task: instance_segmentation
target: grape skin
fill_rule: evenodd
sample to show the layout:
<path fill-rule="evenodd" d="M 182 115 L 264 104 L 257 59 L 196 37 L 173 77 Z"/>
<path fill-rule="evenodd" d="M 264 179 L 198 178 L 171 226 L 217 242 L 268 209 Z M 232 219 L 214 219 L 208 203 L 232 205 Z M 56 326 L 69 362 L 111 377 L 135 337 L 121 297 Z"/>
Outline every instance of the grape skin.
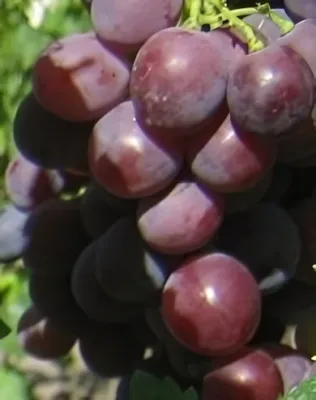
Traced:
<path fill-rule="evenodd" d="M 276 144 L 268 138 L 258 136 L 237 127 L 232 120 L 229 114 L 218 129 L 213 129 L 207 130 L 196 137 L 189 141 L 187 148 L 187 158 L 190 164 L 192 173 L 202 182 L 207 186 L 214 190 L 224 193 L 230 193 L 244 191 L 250 189 L 262 179 L 271 168 L 275 162 L 277 153 Z"/>
<path fill-rule="evenodd" d="M 316 18 L 316 4 L 314 0 L 299 0 L 301 1 L 293 0 L 284 0 L 284 6 L 285 10 L 287 13 L 295 23 L 310 18 Z"/>
<path fill-rule="evenodd" d="M 64 329 L 76 335 L 76 336 L 88 330 L 92 323 L 90 319 L 84 313 L 77 304 L 71 290 L 70 276 L 47 276 L 31 273 L 29 277 L 29 294 L 32 301 L 35 306 L 43 316 L 55 320 Z"/>
<path fill-rule="evenodd" d="M 98 241 L 96 259 L 96 275 L 100 284 L 106 293 L 120 301 L 131 303 L 144 303 L 152 301 L 160 294 L 164 283 L 169 272 L 169 261 L 160 255 L 149 251 L 140 237 L 134 217 L 124 217 L 117 221 Z"/>
<path fill-rule="evenodd" d="M 85 121 L 96 120 L 127 98 L 130 75 L 130 66 L 128 62 L 117 56 L 100 42 L 94 32 L 74 34 L 62 38 L 54 42 L 39 55 L 33 67 L 33 90 L 37 99 L 43 107 L 61 118 L 71 121 Z"/>
<path fill-rule="evenodd" d="M 80 213 L 83 224 L 85 228 L 88 233 L 93 239 L 97 239 L 121 217 L 125 214 L 106 203 L 105 199 L 101 190 L 92 185 L 90 185 L 87 189 L 82 198 L 80 209 Z"/>
<path fill-rule="evenodd" d="M 232 254 L 247 265 L 249 269 L 254 275 L 260 283 L 261 290 L 265 293 L 277 290 L 291 279 L 295 274 L 300 257 L 301 245 L 301 241 L 297 227 L 287 212 L 277 205 L 273 203 L 261 203 L 244 212 L 235 214 L 226 219 L 218 232 L 218 239 L 216 243 L 219 249 Z"/>
<path fill-rule="evenodd" d="M 76 339 L 74 335 L 58 326 L 58 323 L 51 319 L 43 317 L 34 305 L 32 305 L 23 313 L 18 322 L 17 331 L 18 341 L 26 352 L 34 357 L 42 359 L 53 359 L 63 357 L 68 354 L 75 343 Z"/>
<path fill-rule="evenodd" d="M 71 270 L 79 254 L 86 246 L 89 243 L 90 239 L 85 230 L 81 220 L 79 209 L 80 202 L 76 199 L 67 201 L 65 200 L 53 199 L 47 201 L 35 209 L 30 215 L 25 225 L 24 234 L 28 240 L 28 244 L 23 256 L 24 263 L 27 268 L 38 273 L 50 276 L 67 275 Z"/>
<path fill-rule="evenodd" d="M 261 312 L 261 299 L 258 285 L 245 266 L 235 259 L 222 253 L 215 252 L 190 258 L 171 274 L 164 287 L 162 298 L 162 315 L 168 328 L 179 342 L 193 351 L 203 355 L 224 355 L 233 352 L 241 347 L 251 339 L 259 324 Z"/>
<path fill-rule="evenodd" d="M 11 201 L 18 207 L 27 210 L 33 209 L 40 204 L 52 198 L 56 198 L 61 192 L 65 183 L 62 175 L 57 170 L 46 170 L 32 163 L 21 155 L 19 155 L 11 161 L 7 167 L 5 174 L 5 189 Z"/>
<path fill-rule="evenodd" d="M 56 168 L 76 168 L 82 171 L 86 172 L 88 168 L 87 152 L 90 133 L 91 134 L 93 125 L 90 123 L 76 123 L 67 121 L 59 118 L 42 107 L 31 91 L 20 103 L 13 122 L 13 133 L 15 143 L 20 153 L 27 159 L 40 167 L 53 169 Z"/>
<path fill-rule="evenodd" d="M 71 283 L 72 294 L 74 295 L 75 299 L 78 304 L 88 317 L 102 323 L 111 323 L 126 322 L 136 317 L 140 311 L 140 307 L 134 304 L 124 303 L 120 303 L 106 294 L 102 289 L 95 275 L 96 242 L 92 242 L 81 254 L 76 262 L 76 263 L 72 272 Z"/>
<path fill-rule="evenodd" d="M 108 324 L 104 325 L 100 324 L 93 327 L 85 334 L 79 338 L 79 347 L 82 358 L 91 372 L 101 377 L 108 377 L 122 376 L 131 373 L 136 365 L 143 357 L 144 349 L 131 334 L 127 326 L 123 324 Z"/>
<path fill-rule="evenodd" d="M 178 143 L 167 139 L 158 139 L 152 135 L 136 121 L 132 101 L 122 103 L 98 121 L 93 130 L 89 148 L 89 158 L 91 171 L 95 179 L 110 192 L 117 196 L 130 199 L 144 197 L 157 192 L 166 187 L 177 175 L 182 165 L 182 150 Z"/>
<path fill-rule="evenodd" d="M 142 47 L 136 57 L 132 70 L 130 86 L 131 98 L 135 106 L 137 117 L 152 128 L 167 129 L 182 136 L 189 131 L 212 117 L 224 100 L 228 70 L 225 58 L 222 55 L 222 46 L 225 42 L 220 35 L 189 30 L 182 28 L 168 28 L 153 35 Z"/>
<path fill-rule="evenodd" d="M 232 118 L 244 129 L 259 134 L 277 136 L 285 132 L 308 117 L 311 112 L 314 102 L 314 79 L 312 71 L 306 61 L 294 49 L 282 44 L 273 44 L 261 51 L 248 55 L 241 60 L 229 76 L 227 87 L 227 100 Z"/>
<path fill-rule="evenodd" d="M 180 16 L 183 0 L 157 0 L 153 2 L 150 0 L 136 0 L 130 1 L 120 0 L 116 0 L 115 4 L 110 0 L 93 0 L 91 8 L 91 15 L 92 23 L 96 32 L 108 43 L 119 51 L 128 52 L 138 50 L 144 42 L 148 39 L 155 33 L 176 24 Z"/>
<path fill-rule="evenodd" d="M 221 196 L 198 184 L 189 178 L 184 178 L 179 180 L 170 188 L 153 196 L 142 199 L 139 203 L 138 214 L 138 227 L 143 238 L 151 247 L 157 251 L 168 254 L 181 254 L 193 251 L 205 245 L 214 235 L 222 222 L 224 209 L 224 202 Z"/>
<path fill-rule="evenodd" d="M 270 343 L 264 345 L 260 347 L 269 354 L 274 360 L 281 374 L 284 386 L 284 392 L 286 393 L 295 387 L 297 387 L 305 378 L 309 370 L 312 365 L 312 361 L 303 353 L 295 350 L 286 345 L 274 344 Z"/>
<path fill-rule="evenodd" d="M 316 18 L 310 18 L 296 24 L 292 31 L 278 40 L 280 44 L 284 44 L 290 47 L 303 57 L 311 69 L 316 78 L 316 65 L 315 44 L 314 39 L 316 32 Z"/>
<path fill-rule="evenodd" d="M 235 400 L 276 400 L 279 395 L 283 394 L 283 384 L 281 376 L 272 358 L 265 352 L 259 349 L 245 349 L 230 357 L 224 358 L 217 360 L 218 367 L 216 369 L 216 360 L 214 363 L 214 370 L 205 376 L 203 388 L 203 399 L 207 400 L 212 398 L 216 399 Z"/>
<path fill-rule="evenodd" d="M 0 263 L 12 262 L 23 256 L 29 242 L 28 237 L 24 232 L 25 226 L 29 217 L 29 212 L 24 211 L 20 210 L 13 205 L 9 204 L 0 209 Z"/>

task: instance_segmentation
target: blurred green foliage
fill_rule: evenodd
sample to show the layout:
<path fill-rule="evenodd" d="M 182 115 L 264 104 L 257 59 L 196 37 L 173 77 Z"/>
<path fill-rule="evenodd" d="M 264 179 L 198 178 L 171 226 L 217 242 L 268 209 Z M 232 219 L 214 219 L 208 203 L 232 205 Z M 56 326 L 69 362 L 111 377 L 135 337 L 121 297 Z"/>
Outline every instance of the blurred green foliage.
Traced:
<path fill-rule="evenodd" d="M 12 122 L 18 106 L 21 100 L 30 89 L 31 83 L 32 66 L 39 52 L 55 39 L 68 34 L 87 31 L 91 29 L 89 15 L 79 0 L 0 0 L 0 144 L 0 208 L 8 201 L 4 188 L 4 173 L 9 161 L 14 155 L 16 151 L 12 137 Z M 22 312 L 27 308 L 30 303 L 27 291 L 26 274 L 19 262 L 8 264 L 0 264 L 0 338 L 8 334 L 10 327 L 13 331 L 4 339 L 0 340 L 0 352 L 21 356 L 22 352 L 17 343 L 15 331 L 17 322 Z M 26 383 L 16 371 L 9 370 L 4 367 L 0 371 L 0 399 L 17 400 L 29 399 Z"/>

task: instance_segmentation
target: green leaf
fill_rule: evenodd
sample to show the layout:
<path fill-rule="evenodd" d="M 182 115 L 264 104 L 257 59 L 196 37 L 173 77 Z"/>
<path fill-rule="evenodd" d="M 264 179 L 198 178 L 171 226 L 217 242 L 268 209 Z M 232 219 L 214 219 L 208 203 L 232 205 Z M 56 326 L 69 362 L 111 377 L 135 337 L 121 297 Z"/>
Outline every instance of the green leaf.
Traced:
<path fill-rule="evenodd" d="M 316 398 L 316 378 L 315 376 L 303 382 L 299 387 L 285 395 L 285 396 L 279 399 L 280 400 L 315 400 Z"/>
<path fill-rule="evenodd" d="M 160 400 L 159 395 L 161 383 L 159 379 L 148 373 L 139 370 L 135 372 L 130 382 L 130 400 Z"/>
<path fill-rule="evenodd" d="M 26 380 L 22 375 L 15 371 L 3 368 L 0 368 L 0 399 L 17 400 L 28 400 L 30 397 L 28 384 Z"/>
<path fill-rule="evenodd" d="M 183 392 L 179 385 L 170 377 L 165 377 L 164 379 L 160 379 L 146 372 L 142 371 L 136 371 L 132 377 L 130 382 L 129 389 L 130 400 L 198 400 L 197 394 L 193 388 L 191 388 Z"/>
<path fill-rule="evenodd" d="M 11 330 L 7 325 L 1 318 L 0 320 L 0 339 L 1 339 L 7 336 L 11 331 Z"/>
<path fill-rule="evenodd" d="M 188 389 L 184 394 L 183 400 L 198 400 L 198 395 L 196 391 L 195 391 L 192 387 Z"/>

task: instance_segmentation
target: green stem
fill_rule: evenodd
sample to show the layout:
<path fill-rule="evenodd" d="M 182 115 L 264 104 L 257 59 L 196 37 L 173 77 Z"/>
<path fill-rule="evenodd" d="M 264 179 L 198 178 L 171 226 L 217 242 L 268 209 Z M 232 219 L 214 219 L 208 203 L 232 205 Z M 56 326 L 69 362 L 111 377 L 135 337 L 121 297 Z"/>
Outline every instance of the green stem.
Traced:
<path fill-rule="evenodd" d="M 199 29 L 203 25 L 209 25 L 212 30 L 216 29 L 225 25 L 229 27 L 236 28 L 244 37 L 248 44 L 250 53 L 264 48 L 264 43 L 257 37 L 253 28 L 242 20 L 239 18 L 258 13 L 265 15 L 273 21 L 279 28 L 282 35 L 286 34 L 293 29 L 294 25 L 293 23 L 275 12 L 271 11 L 269 3 L 260 4 L 256 7 L 249 7 L 231 10 L 227 6 L 226 0 L 185 0 L 181 23 L 181 26 L 191 29 Z"/>

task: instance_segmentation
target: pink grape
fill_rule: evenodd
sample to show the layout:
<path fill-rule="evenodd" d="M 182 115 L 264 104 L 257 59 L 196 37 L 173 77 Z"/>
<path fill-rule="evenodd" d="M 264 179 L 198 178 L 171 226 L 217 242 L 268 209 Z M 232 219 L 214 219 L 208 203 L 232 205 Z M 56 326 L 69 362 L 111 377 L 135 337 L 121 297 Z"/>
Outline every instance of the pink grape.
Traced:
<path fill-rule="evenodd" d="M 214 115 L 224 99 L 225 95 L 228 67 L 222 51 L 223 45 L 227 44 L 217 32 L 209 33 L 200 32 L 181 28 L 168 28 L 153 35 L 142 47 L 138 53 L 133 66 L 130 87 L 131 97 L 136 109 L 137 116 L 150 126 L 160 130 L 165 129 L 171 130 L 175 133 L 183 135 Z"/>
<path fill-rule="evenodd" d="M 259 134 L 263 134 L 271 136 L 278 136 L 302 121 L 310 114 L 314 101 L 314 77 L 310 67 L 298 52 L 287 46 L 276 43 L 262 50 L 248 55 L 238 62 L 229 77 L 227 87 L 227 100 L 232 118 L 244 129 Z"/>
<path fill-rule="evenodd" d="M 74 34 L 60 39 L 49 46 L 38 56 L 33 69 L 33 89 L 36 97 L 43 107 L 61 118 L 72 121 L 82 121 L 98 119 L 122 101 L 128 97 L 128 87 L 130 76 L 130 68 L 129 64 L 102 45 L 93 32 Z"/>
<path fill-rule="evenodd" d="M 203 400 L 221 399 L 230 400 L 276 400 L 283 392 L 283 384 L 281 376 L 272 358 L 265 352 L 261 350 L 251 349 L 246 349 L 230 357 L 225 357 L 217 361 L 218 365 L 214 362 L 214 370 L 205 376 L 203 386 Z"/>
<path fill-rule="evenodd" d="M 194 352 L 204 355 L 224 355 L 235 351 L 251 340 L 259 324 L 261 313 L 261 300 L 259 288 L 254 278 L 244 265 L 232 257 L 221 253 L 216 252 L 198 255 L 187 260 L 175 271 L 169 277 L 164 288 L 162 298 L 162 315 L 168 328 L 179 342 Z"/>
<path fill-rule="evenodd" d="M 165 138 L 158 139 L 150 133 L 136 121 L 133 105 L 131 101 L 122 103 L 98 121 L 94 128 L 90 143 L 89 157 L 91 170 L 95 179 L 109 191 L 116 196 L 128 198 L 137 198 L 150 195 L 164 189 L 177 175 L 182 165 L 182 150 L 180 145 L 175 141 Z"/>
<path fill-rule="evenodd" d="M 92 23 L 96 32 L 108 43 L 120 51 L 126 52 L 138 50 L 144 42 L 148 39 L 155 33 L 163 29 L 176 25 L 181 13 L 181 9 L 183 4 L 183 0 L 135 0 L 131 1 L 121 0 L 93 0 L 91 8 L 91 15 Z"/>
<path fill-rule="evenodd" d="M 204 184 L 217 191 L 225 193 L 238 192 L 250 189 L 262 179 L 274 164 L 276 157 L 276 144 L 268 138 L 262 137 L 246 131 L 242 130 L 233 123 L 229 114 L 219 128 L 215 127 L 214 132 L 211 128 L 206 129 L 203 133 L 189 141 L 188 146 L 187 155 L 193 174 Z"/>
<path fill-rule="evenodd" d="M 221 196 L 207 189 L 189 178 L 183 178 L 176 182 L 171 188 L 152 196 L 140 200 L 138 212 L 138 226 L 142 236 L 147 243 L 155 250 L 163 253 L 176 254 L 181 254 L 195 250 L 203 246 L 212 238 L 222 222 L 224 209 L 224 202 Z"/>

